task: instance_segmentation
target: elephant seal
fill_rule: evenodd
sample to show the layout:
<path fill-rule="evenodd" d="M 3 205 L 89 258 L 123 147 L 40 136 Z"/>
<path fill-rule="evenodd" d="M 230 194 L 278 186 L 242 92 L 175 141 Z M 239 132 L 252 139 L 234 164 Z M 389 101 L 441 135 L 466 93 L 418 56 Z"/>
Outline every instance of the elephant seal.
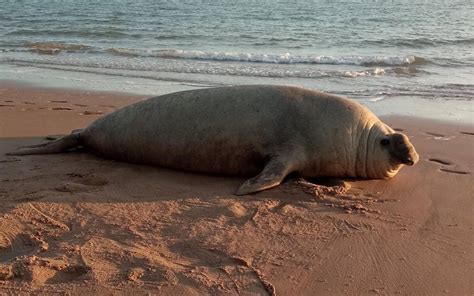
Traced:
<path fill-rule="evenodd" d="M 289 86 L 249 85 L 184 91 L 151 98 L 123 108 L 98 119 L 87 127 L 48 143 L 25 147 L 10 154 L 17 155 L 58 153 L 82 146 L 101 156 L 122 161 L 146 164 L 196 172 L 248 176 L 254 176 L 243 183 L 237 191 L 237 195 L 253 193 L 279 185 L 289 173 L 298 172 L 301 176 L 310 178 L 321 177 L 392 178 L 404 164 L 413 166 L 418 160 L 418 155 L 406 135 L 396 132 L 382 122 L 367 108 L 351 100 L 309 89 Z"/>

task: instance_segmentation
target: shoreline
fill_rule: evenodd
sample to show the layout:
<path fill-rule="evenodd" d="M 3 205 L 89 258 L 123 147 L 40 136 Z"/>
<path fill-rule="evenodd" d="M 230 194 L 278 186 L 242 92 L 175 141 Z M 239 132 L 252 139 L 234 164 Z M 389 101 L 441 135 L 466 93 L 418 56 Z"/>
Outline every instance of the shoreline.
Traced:
<path fill-rule="evenodd" d="M 144 72 L 138 71 L 134 74 L 130 73 L 115 74 L 109 73 L 105 68 L 103 73 L 91 73 L 72 70 L 47 69 L 37 68 L 30 66 L 16 66 L 7 64 L 0 67 L 0 83 L 6 79 L 16 82 L 20 85 L 32 85 L 39 88 L 81 90 L 135 94 L 149 97 L 163 95 L 169 93 L 200 88 L 247 84 L 285 84 L 306 87 L 344 96 L 351 89 L 358 78 L 349 78 L 336 82 L 305 79 L 261 77 L 250 77 L 218 75 L 209 75 L 190 73 L 175 73 L 161 72 L 157 77 L 149 76 Z M 411 96 L 392 96 L 377 93 L 370 97 L 354 98 L 349 93 L 348 97 L 366 106 L 378 116 L 407 116 L 469 124 L 474 124 L 474 104 L 468 99 L 452 100 L 448 97 L 438 98 Z"/>
<path fill-rule="evenodd" d="M 149 293 L 199 295 L 213 293 L 219 294 L 268 293 L 275 288 L 278 295 L 380 295 L 405 294 L 428 295 L 461 295 L 474 293 L 470 274 L 474 265 L 472 242 L 474 219 L 472 215 L 474 170 L 474 125 L 399 116 L 382 117 L 385 122 L 408 135 L 420 155 L 420 162 L 415 167 L 406 167 L 392 180 L 346 180 L 351 187 L 345 194 L 316 196 L 307 193 L 290 180 L 277 188 L 254 195 L 239 197 L 232 194 L 244 179 L 196 174 L 106 160 L 84 152 L 19 157 L 4 155 L 19 146 L 40 143 L 46 135 L 65 134 L 76 128 L 81 128 L 100 116 L 147 97 L 142 95 L 50 88 L 0 83 L 0 225 L 0 292 L 20 294 L 66 292 L 74 294 L 95 293 Z"/>

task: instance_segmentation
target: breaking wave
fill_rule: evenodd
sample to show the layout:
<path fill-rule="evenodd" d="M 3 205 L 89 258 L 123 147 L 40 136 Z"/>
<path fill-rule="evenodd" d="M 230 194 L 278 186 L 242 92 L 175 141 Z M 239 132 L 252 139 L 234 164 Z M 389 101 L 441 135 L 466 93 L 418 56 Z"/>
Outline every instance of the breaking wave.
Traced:
<path fill-rule="evenodd" d="M 249 53 L 210 51 L 186 50 L 169 49 L 163 50 L 150 50 L 119 48 L 106 49 L 107 52 L 119 55 L 140 57 L 144 56 L 149 57 L 182 59 L 212 60 L 221 61 L 255 62 L 260 63 L 285 64 L 313 64 L 346 65 L 375 66 L 400 66 L 414 64 L 423 64 L 427 62 L 425 59 L 411 55 L 403 56 L 360 56 L 356 55 L 352 56 L 305 55 L 299 55 L 287 53 L 281 54 Z"/>
<path fill-rule="evenodd" d="M 128 48 L 103 48 L 87 45 L 75 43 L 49 42 L 35 42 L 33 43 L 27 43 L 20 46 L 11 46 L 3 44 L 0 45 L 0 51 L 9 52 L 29 52 L 39 54 L 56 55 L 67 52 L 82 53 L 106 54 L 110 55 L 132 57 L 151 57 L 165 59 L 181 59 L 194 60 L 245 62 L 275 64 L 311 64 L 334 65 L 350 65 L 374 67 L 393 66 L 423 65 L 430 62 L 422 57 L 412 55 L 390 56 L 368 56 L 360 55 L 340 56 L 313 54 L 303 55 L 299 54 L 285 53 L 280 54 L 274 53 L 229 52 L 225 51 L 181 50 L 182 49 L 150 49 Z"/>
<path fill-rule="evenodd" d="M 309 67 L 301 68 L 289 68 L 284 65 L 278 65 L 234 63 L 223 64 L 216 63 L 182 62 L 174 60 L 150 61 L 144 62 L 143 60 L 137 61 L 133 59 L 127 58 L 123 60 L 117 60 L 101 59 L 100 57 L 85 59 L 46 57 L 40 60 L 32 58 L 24 58 L 20 59 L 10 58 L 3 59 L 4 62 L 10 63 L 22 66 L 44 67 L 46 68 L 61 67 L 61 69 L 79 67 L 84 67 L 90 69 L 110 69 L 130 71 L 144 71 L 152 73 L 160 72 L 179 73 L 235 76 L 252 77 L 287 78 L 307 78 L 311 79 L 336 77 L 355 78 L 360 77 L 379 76 L 385 74 L 385 70 L 381 68 L 370 68 L 358 70 L 323 70 L 313 69 Z"/>

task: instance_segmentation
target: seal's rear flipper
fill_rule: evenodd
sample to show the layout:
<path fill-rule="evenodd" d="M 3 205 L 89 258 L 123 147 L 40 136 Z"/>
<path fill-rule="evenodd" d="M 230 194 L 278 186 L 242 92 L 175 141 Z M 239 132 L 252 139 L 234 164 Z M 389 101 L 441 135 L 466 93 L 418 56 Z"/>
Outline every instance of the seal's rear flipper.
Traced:
<path fill-rule="evenodd" d="M 56 140 L 65 136 L 64 134 L 59 134 L 57 135 L 49 135 L 44 138 L 47 140 Z M 70 133 L 77 133 L 83 130 L 81 129 L 75 129 Z M 24 146 L 23 148 L 27 147 L 30 148 L 34 148 L 31 146 Z M 45 143 L 41 144 L 39 145 L 45 145 L 43 144 Z"/>
<path fill-rule="evenodd" d="M 284 162 L 280 159 L 273 159 L 267 163 L 262 172 L 258 175 L 244 182 L 239 188 L 235 194 L 238 195 L 243 195 L 253 193 L 274 187 L 279 185 L 287 175 L 291 172 L 292 168 L 292 164 Z"/>
<path fill-rule="evenodd" d="M 64 152 L 69 149 L 74 148 L 80 145 L 80 138 L 79 133 L 72 133 L 74 134 L 67 135 L 56 140 L 49 142 L 35 145 L 20 147 L 21 150 L 15 151 L 6 154 L 8 155 L 24 155 L 47 154 L 51 154 Z"/>

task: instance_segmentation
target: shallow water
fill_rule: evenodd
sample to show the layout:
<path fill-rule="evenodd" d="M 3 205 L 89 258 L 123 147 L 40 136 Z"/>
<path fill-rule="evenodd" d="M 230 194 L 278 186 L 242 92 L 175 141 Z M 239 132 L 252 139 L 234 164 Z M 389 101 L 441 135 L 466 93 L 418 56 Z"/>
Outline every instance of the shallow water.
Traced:
<path fill-rule="evenodd" d="M 471 1 L 410 1 L 380 2 L 358 1 L 331 2 L 327 1 L 148 1 L 3 1 L 0 10 L 0 71 L 4 71 L 3 76 L 21 76 L 36 69 L 44 76 L 52 70 L 105 74 L 111 77 L 145 78 L 155 80 L 201 85 L 221 85 L 259 83 L 286 83 L 312 87 L 358 99 L 379 100 L 404 97 L 418 99 L 431 99 L 469 101 L 474 97 L 474 9 Z M 68 79 L 68 72 L 64 72 L 64 79 Z"/>

